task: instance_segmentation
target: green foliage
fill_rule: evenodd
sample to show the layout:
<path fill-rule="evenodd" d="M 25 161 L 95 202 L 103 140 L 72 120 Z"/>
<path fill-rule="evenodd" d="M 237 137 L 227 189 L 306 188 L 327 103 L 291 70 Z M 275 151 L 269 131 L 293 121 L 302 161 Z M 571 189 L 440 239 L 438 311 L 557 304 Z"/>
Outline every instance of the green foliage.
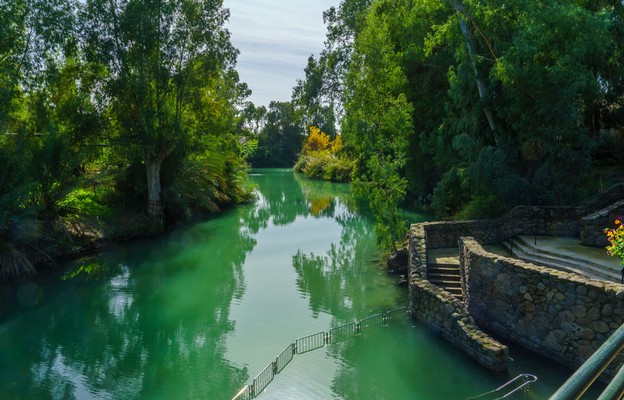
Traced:
<path fill-rule="evenodd" d="M 88 216 L 92 218 L 102 219 L 106 221 L 110 221 L 113 214 L 109 200 L 111 195 L 111 189 L 106 186 L 94 186 L 92 187 L 80 187 L 73 190 L 59 203 L 59 207 L 64 211 L 64 214 L 72 214 L 76 216 Z"/>
<path fill-rule="evenodd" d="M 154 224 L 138 214 L 157 202 L 162 209 L 161 193 L 166 194 L 165 208 L 176 221 L 175 212 L 213 210 L 248 199 L 250 191 L 245 188 L 243 155 L 252 152 L 255 141 L 239 141 L 238 135 L 245 135 L 238 109 L 250 91 L 239 79 L 234 67 L 237 52 L 232 46 L 224 26 L 229 14 L 220 1 L 170 0 L 155 2 L 143 0 L 17 0 L 0 3 L 0 185 L 0 279 L 22 276 L 33 271 L 33 262 L 78 250 L 107 234 L 113 237 L 128 237 L 153 232 Z M 262 109 L 252 113 L 262 120 Z"/>
<path fill-rule="evenodd" d="M 408 183 L 403 174 L 408 157 L 409 135 L 413 131 L 412 118 L 413 109 L 403 92 L 407 79 L 399 63 L 400 57 L 392 43 L 392 22 L 385 14 L 386 8 L 395 8 L 391 3 L 380 2 L 374 3 L 363 30 L 355 43 L 355 47 L 346 81 L 349 101 L 345 104 L 345 119 L 343 125 L 343 133 L 348 148 L 352 148 L 357 157 L 354 184 L 357 193 L 367 199 L 376 217 L 378 238 L 383 247 L 395 249 L 397 243 L 401 241 L 406 231 L 399 216 L 399 206 L 404 200 Z"/>
<path fill-rule="evenodd" d="M 111 112 L 119 127 L 119 135 L 132 157 L 142 157 L 146 170 L 148 214 L 157 221 L 162 220 L 162 207 L 160 174 L 163 163 L 177 148 L 185 146 L 196 131 L 193 126 L 197 119 L 205 124 L 210 119 L 220 127 L 229 122 L 234 127 L 233 112 L 221 114 L 210 111 L 221 111 L 224 105 L 218 97 L 205 97 L 212 84 L 221 83 L 231 91 L 225 101 L 237 100 L 245 91 L 236 85 L 237 75 L 231 71 L 235 62 L 237 52 L 229 42 L 229 33 L 223 26 L 228 17 L 228 11 L 222 7 L 221 1 L 167 0 L 157 2 L 142 0 L 88 0 L 85 9 L 85 18 L 87 50 L 90 60 L 107 70 L 101 81 L 110 100 Z M 231 114 L 233 121 L 226 121 Z"/>
<path fill-rule="evenodd" d="M 20 159 L 18 151 L 22 149 L 15 137 L 0 136 L 0 280 L 16 279 L 34 273 L 34 267 L 27 255 L 28 246 L 37 240 L 39 233 L 39 225 L 35 217 L 36 208 L 32 207 L 28 201 L 28 196 L 32 188 L 24 163 L 25 159 Z"/>
<path fill-rule="evenodd" d="M 301 128 L 299 118 L 292 102 L 279 102 L 273 101 L 270 104 L 267 114 L 266 123 L 258 135 L 258 144 L 256 149 L 247 159 L 253 167 L 292 167 L 297 160 L 297 156 L 301 150 L 305 131 Z"/>
<path fill-rule="evenodd" d="M 337 182 L 350 182 L 354 167 L 354 162 L 342 156 L 337 156 L 326 151 L 318 151 L 300 155 L 294 168 L 298 172 L 302 172 L 307 176 L 311 178 L 319 179 Z"/>
<path fill-rule="evenodd" d="M 517 204 L 578 204 L 585 195 L 586 180 L 595 160 L 605 156 L 617 161 L 614 149 L 621 147 L 622 139 L 614 134 L 624 126 L 624 81 L 623 77 L 624 7 L 619 3 L 510 0 L 492 4 L 474 0 L 447 2 L 429 0 L 416 2 L 379 0 L 358 3 L 364 6 L 349 17 L 342 11 L 358 2 L 344 0 L 339 9 L 330 9 L 326 14 L 328 25 L 328 45 L 322 56 L 308 63 L 307 85 L 299 85 L 300 92 L 311 95 L 331 86 L 334 81 L 323 69 L 335 53 L 332 45 L 345 33 L 350 40 L 342 42 L 341 66 L 347 66 L 344 82 L 342 131 L 349 152 L 357 159 L 356 181 L 372 182 L 376 167 L 378 176 L 387 176 L 388 171 L 408 181 L 406 196 L 428 200 L 438 216 L 467 218 L 496 215 Z M 596 139 L 608 133 L 609 145 L 594 146 Z"/>
<path fill-rule="evenodd" d="M 224 206 L 249 200 L 251 193 L 245 185 L 246 166 L 230 154 L 224 153 L 213 149 L 202 154 L 197 154 L 185 160 L 182 166 L 182 173 L 176 174 L 173 181 L 165 190 L 165 211 L 170 219 L 179 220 L 190 220 L 194 211 L 207 211 L 211 213 L 219 212 Z"/>
<path fill-rule="evenodd" d="M 340 182 L 350 182 L 356 164 L 342 151 L 344 147 L 341 136 L 336 136 L 333 140 L 326 134 L 317 127 L 311 125 L 309 134 L 305 141 L 301 152 L 294 167 L 295 171 L 302 172 L 307 176 L 312 178 Z"/>

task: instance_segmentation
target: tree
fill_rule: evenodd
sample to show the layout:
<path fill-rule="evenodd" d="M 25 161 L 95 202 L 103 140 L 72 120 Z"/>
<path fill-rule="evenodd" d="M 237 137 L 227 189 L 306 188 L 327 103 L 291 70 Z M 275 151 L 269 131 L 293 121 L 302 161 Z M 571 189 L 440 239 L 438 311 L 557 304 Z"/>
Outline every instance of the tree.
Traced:
<path fill-rule="evenodd" d="M 304 132 L 300 125 L 298 116 L 292 102 L 282 102 L 272 101 L 269 106 L 266 119 L 266 124 L 258 137 L 258 145 L 255 151 L 250 157 L 250 161 L 254 167 L 291 167 L 293 166 L 302 147 L 302 143 L 304 139 Z"/>
<path fill-rule="evenodd" d="M 354 182 L 357 193 L 366 198 L 369 202 L 377 220 L 378 238 L 385 248 L 396 249 L 396 245 L 403 237 L 405 230 L 398 213 L 399 207 L 405 196 L 407 185 L 403 170 L 407 160 L 408 138 L 413 131 L 412 118 L 412 108 L 404 93 L 407 80 L 399 62 L 399 58 L 392 41 L 390 19 L 396 3 L 380 2 L 374 4 L 368 16 L 366 25 L 355 44 L 354 52 L 346 82 L 347 93 L 346 112 L 343 127 L 343 132 L 347 142 L 352 146 L 357 157 L 356 178 Z"/>
<path fill-rule="evenodd" d="M 60 108 L 66 103 L 59 98 L 53 105 L 49 94 L 57 71 L 75 54 L 76 43 L 74 11 L 77 5 L 74 1 L 54 0 L 16 0 L 0 2 L 0 280 L 19 277 L 34 272 L 32 261 L 29 257 L 46 227 L 42 225 L 42 212 L 56 207 L 58 198 L 50 194 L 59 191 L 59 182 L 51 177 L 69 174 L 72 168 L 59 162 L 51 166 L 49 152 L 38 151 L 49 145 L 48 149 L 55 147 L 54 161 L 64 159 L 68 152 L 57 145 L 69 139 L 64 129 L 55 124 L 54 107 Z"/>
<path fill-rule="evenodd" d="M 84 14 L 87 49 L 90 61 L 102 64 L 106 71 L 103 86 L 108 97 L 106 101 L 111 107 L 120 130 L 120 140 L 141 158 L 145 167 L 147 188 L 148 215 L 155 223 L 162 224 L 163 216 L 161 189 L 161 171 L 163 163 L 189 135 L 192 116 L 190 109 L 194 99 L 191 95 L 193 89 L 204 87 L 208 80 L 234 66 L 237 52 L 231 45 L 228 32 L 223 26 L 228 17 L 228 11 L 222 7 L 222 0 L 87 0 Z"/>

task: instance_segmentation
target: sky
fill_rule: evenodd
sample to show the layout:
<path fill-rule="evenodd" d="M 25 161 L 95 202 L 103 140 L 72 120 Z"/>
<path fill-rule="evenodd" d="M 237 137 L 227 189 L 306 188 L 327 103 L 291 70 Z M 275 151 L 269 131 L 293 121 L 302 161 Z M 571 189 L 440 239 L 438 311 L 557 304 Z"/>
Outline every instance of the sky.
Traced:
<path fill-rule="evenodd" d="M 303 79 L 305 75 L 304 71 L 309 55 L 318 56 L 324 46 L 326 30 L 322 17 L 323 11 L 333 6 L 338 6 L 340 0 L 224 0 L 224 6 L 230 9 L 230 18 L 226 26 L 230 31 L 233 45 L 240 50 L 237 68 L 242 82 L 246 82 L 253 93 L 249 99 L 257 105 L 268 106 L 271 100 L 289 101 L 297 79 Z"/>

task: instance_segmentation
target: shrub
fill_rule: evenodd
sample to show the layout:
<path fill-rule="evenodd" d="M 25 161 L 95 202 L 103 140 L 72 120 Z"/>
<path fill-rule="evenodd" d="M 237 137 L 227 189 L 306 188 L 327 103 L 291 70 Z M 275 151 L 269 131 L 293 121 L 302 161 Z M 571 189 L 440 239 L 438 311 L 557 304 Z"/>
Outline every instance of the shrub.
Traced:
<path fill-rule="evenodd" d="M 621 217 L 617 217 L 615 221 L 616 227 L 611 229 L 607 227 L 604 231 L 607 235 L 608 240 L 610 244 L 606 248 L 609 255 L 614 256 L 619 258 L 622 266 L 624 266 L 624 225 Z"/>

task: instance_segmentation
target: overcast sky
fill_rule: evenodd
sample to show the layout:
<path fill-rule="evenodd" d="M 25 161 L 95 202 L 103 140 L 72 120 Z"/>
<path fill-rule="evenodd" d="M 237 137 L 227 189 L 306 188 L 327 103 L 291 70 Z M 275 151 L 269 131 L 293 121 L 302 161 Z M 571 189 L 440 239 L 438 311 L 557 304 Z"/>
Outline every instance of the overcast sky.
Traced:
<path fill-rule="evenodd" d="M 298 79 L 303 79 L 307 59 L 311 54 L 318 55 L 323 48 L 326 30 L 321 13 L 332 6 L 337 6 L 340 0 L 224 0 L 224 6 L 230 9 L 230 18 L 227 28 L 231 31 L 233 45 L 240 50 L 237 67 L 242 81 L 248 84 L 253 93 L 250 99 L 257 105 L 268 105 L 271 100 L 285 101 L 290 100 L 293 87 Z"/>

